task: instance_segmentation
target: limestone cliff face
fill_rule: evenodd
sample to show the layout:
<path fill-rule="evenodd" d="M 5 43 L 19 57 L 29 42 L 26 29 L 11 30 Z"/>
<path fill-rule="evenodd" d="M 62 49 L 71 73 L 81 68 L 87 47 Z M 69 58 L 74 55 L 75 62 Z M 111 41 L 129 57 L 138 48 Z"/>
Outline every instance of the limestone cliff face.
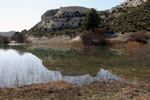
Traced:
<path fill-rule="evenodd" d="M 41 18 L 41 22 L 36 25 L 36 28 L 54 29 L 58 29 L 73 28 L 77 28 L 81 26 L 81 23 L 86 14 L 88 13 L 89 9 L 84 7 L 62 7 L 59 9 L 55 9 L 46 11 L 42 16 Z"/>
<path fill-rule="evenodd" d="M 135 7 L 142 4 L 143 3 L 149 0 L 127 0 L 119 5 L 116 5 L 118 6 L 111 8 L 113 9 L 107 10 L 111 13 L 115 11 L 119 11 L 118 10 L 123 8 L 124 9 L 131 7 Z"/>

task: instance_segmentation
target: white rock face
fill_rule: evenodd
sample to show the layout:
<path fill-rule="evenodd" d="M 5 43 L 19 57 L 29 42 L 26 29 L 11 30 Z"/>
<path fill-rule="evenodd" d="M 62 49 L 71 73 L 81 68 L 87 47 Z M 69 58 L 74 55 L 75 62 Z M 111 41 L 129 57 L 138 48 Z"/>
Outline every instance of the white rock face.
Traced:
<path fill-rule="evenodd" d="M 125 2 L 121 3 L 122 4 L 115 6 L 117 7 L 114 7 L 108 11 L 111 13 L 114 11 L 116 11 L 121 8 L 135 7 L 142 4 L 143 3 L 149 0 L 126 0 Z"/>
<path fill-rule="evenodd" d="M 42 21 L 47 18 L 55 16 L 55 15 L 58 11 L 60 9 L 51 9 L 53 10 L 49 10 L 44 13 L 41 17 L 41 19 Z"/>
<path fill-rule="evenodd" d="M 86 14 L 88 13 L 89 9 L 84 7 L 78 7 L 75 6 L 71 7 L 62 7 L 59 9 L 57 9 L 49 10 L 42 15 L 40 24 L 37 25 L 37 28 L 44 28 L 52 30 L 53 29 L 58 29 L 73 28 L 77 28 L 81 26 L 81 23 Z"/>
<path fill-rule="evenodd" d="M 59 17 L 60 16 L 65 16 L 63 17 L 67 16 L 71 16 L 75 17 L 76 16 L 80 16 L 78 14 L 84 15 L 88 13 L 89 9 L 88 8 L 80 7 L 72 6 L 74 7 L 66 7 L 60 8 L 60 9 L 55 16 Z M 67 15 L 62 15 L 65 14 Z"/>

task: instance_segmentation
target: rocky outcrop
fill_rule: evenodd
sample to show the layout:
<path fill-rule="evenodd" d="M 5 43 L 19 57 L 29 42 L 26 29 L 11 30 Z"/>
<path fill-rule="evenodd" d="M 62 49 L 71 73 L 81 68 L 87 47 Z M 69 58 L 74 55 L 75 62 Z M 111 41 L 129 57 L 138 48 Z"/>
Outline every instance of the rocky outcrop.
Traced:
<path fill-rule="evenodd" d="M 41 22 L 36 25 L 36 28 L 41 28 L 53 30 L 58 29 L 74 28 L 77 28 L 81 26 L 81 23 L 86 14 L 88 13 L 89 9 L 84 7 L 79 7 L 73 6 L 75 7 L 62 7 L 59 9 L 55 9 L 46 11 L 42 16 L 41 18 Z"/>
<path fill-rule="evenodd" d="M 60 9 L 51 9 L 53 10 L 49 10 L 44 13 L 41 17 L 41 20 L 44 21 L 44 19 L 54 16 L 55 16 L 55 15 L 58 11 Z"/>
<path fill-rule="evenodd" d="M 125 9 L 131 7 L 135 7 L 142 4 L 143 3 L 149 0 L 126 0 L 126 1 L 120 4 L 121 5 L 116 5 L 118 6 L 111 8 L 113 9 L 107 10 L 111 13 L 115 12 L 121 9 Z"/>

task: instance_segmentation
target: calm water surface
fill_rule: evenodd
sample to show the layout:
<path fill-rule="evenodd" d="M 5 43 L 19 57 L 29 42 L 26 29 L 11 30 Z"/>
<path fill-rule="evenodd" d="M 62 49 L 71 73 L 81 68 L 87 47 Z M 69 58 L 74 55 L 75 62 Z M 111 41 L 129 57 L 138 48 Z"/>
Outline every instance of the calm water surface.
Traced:
<path fill-rule="evenodd" d="M 96 76 L 93 76 L 89 74 L 79 75 L 69 76 L 71 75 L 64 75 L 61 73 L 62 72 L 49 70 L 45 67 L 44 66 L 42 60 L 36 56 L 31 53 L 20 52 L 20 51 L 13 49 L 0 49 L 0 88 L 9 88 L 18 87 L 24 85 L 35 83 L 41 83 L 52 82 L 60 80 L 63 80 L 76 85 L 80 86 L 90 84 L 95 81 L 110 81 L 115 80 L 122 81 L 122 79 L 112 74 L 108 71 L 103 69 L 99 69 L 99 71 L 94 73 L 97 73 Z M 50 63 L 52 62 L 47 62 Z M 52 64 L 51 65 L 52 67 Z"/>

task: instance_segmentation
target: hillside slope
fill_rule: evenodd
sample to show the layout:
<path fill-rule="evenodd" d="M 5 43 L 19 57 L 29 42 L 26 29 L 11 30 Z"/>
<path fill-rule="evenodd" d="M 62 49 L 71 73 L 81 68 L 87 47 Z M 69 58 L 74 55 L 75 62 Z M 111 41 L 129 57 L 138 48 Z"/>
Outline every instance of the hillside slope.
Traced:
<path fill-rule="evenodd" d="M 148 30 L 150 30 L 150 25 L 149 19 L 150 21 L 150 1 L 148 0 L 126 0 L 126 1 L 109 10 L 99 12 L 100 16 L 103 20 L 103 24 L 101 24 L 101 27 L 103 27 L 111 31 L 116 32 L 132 32 L 143 29 Z M 83 31 L 82 27 L 82 21 L 83 19 L 90 9 L 88 8 L 76 6 L 73 6 L 69 7 L 62 7 L 59 9 L 54 9 L 46 11 L 41 17 L 41 21 L 29 30 L 27 33 L 29 35 L 38 36 L 36 37 L 47 36 L 60 35 L 65 34 L 70 35 L 72 36 L 77 34 L 77 35 Z"/>
<path fill-rule="evenodd" d="M 71 7 L 62 7 L 59 9 L 55 9 L 46 11 L 46 12 L 42 15 L 41 20 L 39 23 L 29 30 L 28 34 L 33 35 L 37 35 L 37 34 L 41 36 L 43 35 L 47 36 L 52 35 L 57 33 L 60 34 L 63 32 L 58 33 L 58 31 L 64 30 L 67 29 L 76 29 L 82 26 L 81 25 L 83 19 L 87 13 L 88 13 L 89 9 L 84 7 L 73 6 Z"/>
<path fill-rule="evenodd" d="M 119 11 L 121 9 L 125 9 L 135 7 L 142 4 L 147 1 L 149 0 L 127 0 L 121 3 L 122 4 L 115 6 L 117 7 L 114 7 L 109 10 L 107 10 L 111 13 Z"/>
<path fill-rule="evenodd" d="M 145 30 L 149 31 L 150 29 L 150 1 L 148 1 L 146 2 L 141 5 L 131 9 L 130 10 L 129 12 L 125 12 L 125 13 L 121 15 L 116 17 L 111 21 L 107 23 L 105 23 L 104 27 L 112 31 L 117 32 L 133 32 L 139 30 Z"/>

